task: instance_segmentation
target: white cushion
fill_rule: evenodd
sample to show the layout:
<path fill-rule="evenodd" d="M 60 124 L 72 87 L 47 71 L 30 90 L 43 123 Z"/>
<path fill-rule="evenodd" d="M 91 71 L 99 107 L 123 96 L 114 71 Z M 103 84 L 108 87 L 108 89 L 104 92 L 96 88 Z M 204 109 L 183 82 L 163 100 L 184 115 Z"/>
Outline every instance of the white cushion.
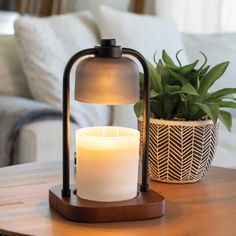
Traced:
<path fill-rule="evenodd" d="M 222 88 L 227 87 L 236 87 L 236 33 L 224 33 L 226 34 L 204 35 L 199 35 L 183 34 L 183 38 L 185 46 L 189 59 L 193 61 L 200 57 L 199 51 L 201 51 L 207 55 L 208 59 L 208 64 L 212 66 L 225 61 L 231 61 L 225 73 L 213 86 L 213 90 Z"/>
<path fill-rule="evenodd" d="M 28 89 L 26 78 L 23 72 L 20 61 L 19 56 L 17 51 L 17 47 L 15 39 L 16 38 L 12 35 L 0 35 L 0 82 L 1 80 L 0 87 L 0 94 L 3 95 L 15 96 L 30 97 L 29 88 Z"/>
<path fill-rule="evenodd" d="M 22 61 L 32 95 L 35 99 L 52 105 L 58 108 L 62 108 L 62 81 L 63 73 L 66 63 L 73 54 L 83 49 L 93 47 L 98 42 L 98 35 L 96 27 L 90 12 L 83 12 L 43 18 L 39 18 L 26 16 L 18 19 L 15 23 L 16 34 L 19 44 L 22 57 Z M 109 115 L 109 110 L 107 106 L 97 105 L 79 104 L 74 99 L 74 80 L 75 74 L 74 70 L 71 74 L 71 112 L 80 125 L 80 126 L 97 125 L 104 125 L 108 123 Z"/>
<path fill-rule="evenodd" d="M 157 58 L 161 57 L 162 50 L 165 49 L 171 57 L 175 57 L 176 52 L 184 47 L 181 36 L 177 30 L 176 26 L 174 22 L 169 20 L 158 18 L 160 17 L 145 15 L 140 15 L 132 13 L 115 10 L 106 6 L 101 6 L 99 9 L 98 19 L 98 23 L 101 35 L 104 38 L 114 38 L 117 40 L 117 44 L 121 45 L 123 47 L 129 47 L 139 51 L 143 54 L 146 59 L 153 62 L 153 56 L 156 50 L 157 52 Z M 184 64 L 188 62 L 186 55 L 182 52 L 181 58 Z"/>
<path fill-rule="evenodd" d="M 133 104 L 129 104 L 127 105 L 119 105 L 113 106 L 112 111 L 112 125 L 117 126 L 127 127 L 130 128 L 137 129 L 137 118 L 134 111 L 134 106 Z"/>
<path fill-rule="evenodd" d="M 53 120 L 51 121 L 43 121 L 31 123 L 23 127 L 20 132 L 19 137 L 19 150 L 17 163 L 37 162 L 55 160 L 62 160 L 62 120 Z M 73 160 L 75 149 L 75 131 L 77 127 L 74 123 L 71 126 L 71 135 L 70 156 Z"/>
<path fill-rule="evenodd" d="M 102 38 L 115 38 L 118 44 L 124 47 L 128 47 L 137 50 L 144 55 L 145 58 L 152 62 L 155 51 L 157 51 L 157 58 L 161 58 L 162 50 L 164 49 L 174 58 L 177 51 L 184 48 L 183 42 L 181 37 L 177 30 L 175 23 L 169 20 L 162 19 L 154 16 L 142 15 L 114 10 L 106 6 L 102 6 L 99 8 L 98 21 L 99 27 Z M 137 126 L 137 122 L 132 105 L 127 106 L 115 106 L 113 110 L 113 125 L 120 126 L 126 126 L 136 128 Z M 181 55 L 181 59 L 184 64 L 189 63 L 184 52 Z"/>

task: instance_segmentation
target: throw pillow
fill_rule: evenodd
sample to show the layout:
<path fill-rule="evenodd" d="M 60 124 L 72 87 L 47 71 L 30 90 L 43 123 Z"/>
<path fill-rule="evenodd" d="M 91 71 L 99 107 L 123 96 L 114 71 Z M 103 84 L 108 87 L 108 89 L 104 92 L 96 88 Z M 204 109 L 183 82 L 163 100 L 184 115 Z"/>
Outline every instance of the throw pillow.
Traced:
<path fill-rule="evenodd" d="M 162 51 L 164 48 L 172 58 L 174 57 L 177 51 L 184 48 L 184 46 L 180 35 L 174 22 L 156 17 L 157 16 L 140 15 L 132 13 L 115 10 L 106 6 L 100 6 L 98 14 L 98 23 L 101 35 L 104 38 L 115 38 L 118 44 L 124 47 L 132 48 L 142 53 L 147 60 L 153 62 L 153 56 L 156 50 L 157 59 L 161 57 Z M 131 127 L 137 127 L 137 123 L 132 104 L 127 106 L 116 106 L 113 110 L 113 125 L 123 125 Z M 181 55 L 181 59 L 186 65 L 188 61 L 184 51 Z"/>
<path fill-rule="evenodd" d="M 62 107 L 62 84 L 63 72 L 66 64 L 70 57 L 77 52 L 83 49 L 93 47 L 98 41 L 98 33 L 93 18 L 89 12 L 83 12 L 81 13 L 77 13 L 41 18 L 25 16 L 16 20 L 15 25 L 16 36 L 18 40 L 23 67 L 25 72 L 32 95 L 37 100 L 50 104 L 55 107 L 60 108 Z M 107 125 L 109 118 L 109 110 L 108 106 L 100 105 L 94 105 L 79 103 L 74 100 L 74 89 L 75 67 L 71 74 L 71 113 L 82 127 L 92 125 Z"/>
<path fill-rule="evenodd" d="M 129 47 L 134 49 L 142 53 L 147 60 L 153 62 L 153 56 L 156 50 L 157 52 L 157 58 L 161 57 L 162 50 L 165 49 L 169 53 L 171 57 L 174 57 L 177 51 L 184 48 L 184 45 L 180 34 L 177 30 L 177 28 L 174 22 L 169 20 L 159 18 L 159 17 L 147 15 L 143 15 L 115 10 L 109 7 L 105 6 L 100 6 L 98 14 L 98 23 L 100 32 L 102 38 L 114 38 L 117 40 L 117 44 L 121 45 L 123 47 Z M 184 51 L 181 56 L 181 60 L 185 63 L 189 62 L 188 61 Z"/>
<path fill-rule="evenodd" d="M 0 86 L 0 94 L 2 95 L 15 96 L 26 97 L 30 97 L 30 94 L 26 79 L 26 76 L 24 75 L 17 50 L 17 46 L 15 38 L 13 35 L 0 35 L 0 77 L 1 81 Z"/>

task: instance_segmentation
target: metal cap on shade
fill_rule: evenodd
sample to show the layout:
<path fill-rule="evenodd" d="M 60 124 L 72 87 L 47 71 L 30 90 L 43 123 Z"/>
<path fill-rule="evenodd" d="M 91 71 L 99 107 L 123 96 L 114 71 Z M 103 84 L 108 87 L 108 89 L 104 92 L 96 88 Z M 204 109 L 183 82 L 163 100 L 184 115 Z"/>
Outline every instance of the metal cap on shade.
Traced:
<path fill-rule="evenodd" d="M 135 62 L 130 59 L 125 57 L 117 56 L 117 46 L 113 45 L 101 45 L 102 46 L 98 46 L 98 53 L 93 57 L 87 58 L 78 64 L 76 72 L 75 93 L 75 99 L 82 102 L 100 104 L 111 104 L 109 105 L 123 104 L 136 103 L 139 99 L 139 71 L 137 66 Z M 99 54 L 101 48 L 101 56 Z M 109 53 L 110 48 L 112 53 Z M 114 55 L 114 49 L 116 50 Z"/>

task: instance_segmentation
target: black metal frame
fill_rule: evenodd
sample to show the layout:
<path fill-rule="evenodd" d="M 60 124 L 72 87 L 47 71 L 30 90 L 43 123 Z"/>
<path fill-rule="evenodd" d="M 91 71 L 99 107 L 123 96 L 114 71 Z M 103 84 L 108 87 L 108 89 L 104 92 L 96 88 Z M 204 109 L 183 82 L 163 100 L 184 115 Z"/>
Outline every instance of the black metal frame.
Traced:
<path fill-rule="evenodd" d="M 98 47 L 94 48 L 83 50 L 79 52 L 72 56 L 66 65 L 64 72 L 63 79 L 63 178 L 62 197 L 69 197 L 71 193 L 70 188 L 70 74 L 72 67 L 77 60 L 82 57 L 87 56 L 93 56 L 97 54 L 97 48 Z M 148 156 L 149 134 L 149 125 L 150 103 L 149 99 L 150 85 L 150 78 L 149 73 L 148 66 L 145 59 L 138 51 L 132 49 L 126 48 L 122 48 L 122 54 L 126 55 L 130 55 L 136 58 L 141 64 L 143 68 L 144 74 L 144 101 L 143 124 L 143 146 L 142 169 L 142 181 L 140 189 L 143 192 L 149 192 L 148 175 Z"/>
<path fill-rule="evenodd" d="M 76 61 L 80 58 L 84 56 L 94 55 L 95 54 L 95 50 L 96 49 L 92 48 L 90 49 L 86 49 L 79 52 L 73 55 L 67 63 L 64 71 L 63 78 L 63 181 L 62 196 L 67 197 L 71 196 L 70 195 L 70 143 L 70 74 L 72 67 Z"/>
<path fill-rule="evenodd" d="M 142 167 L 142 181 L 140 189 L 142 192 L 146 192 L 149 190 L 148 171 L 148 159 L 149 153 L 148 149 L 149 143 L 149 129 L 150 109 L 150 102 L 149 98 L 150 94 L 150 77 L 147 63 L 145 59 L 142 54 L 141 55 L 138 51 L 128 48 L 123 48 L 122 50 L 122 54 L 125 54 L 130 55 L 136 58 L 141 64 L 143 68 L 144 76 L 144 100 L 143 121 L 143 146 Z"/>

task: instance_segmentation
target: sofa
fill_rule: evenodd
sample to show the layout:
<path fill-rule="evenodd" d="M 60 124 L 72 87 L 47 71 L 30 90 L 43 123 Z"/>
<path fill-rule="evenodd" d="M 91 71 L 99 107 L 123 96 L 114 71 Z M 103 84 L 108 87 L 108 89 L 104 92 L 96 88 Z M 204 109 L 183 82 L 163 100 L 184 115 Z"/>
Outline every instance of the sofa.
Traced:
<path fill-rule="evenodd" d="M 66 61 L 76 52 L 85 48 L 94 46 L 102 37 L 116 38 L 119 44 L 139 50 L 149 61 L 153 61 L 153 54 L 157 48 L 157 56 L 161 56 L 161 51 L 165 48 L 173 56 L 180 48 L 185 48 L 181 59 L 186 64 L 196 58 L 196 52 L 203 50 L 208 56 L 210 65 L 225 60 L 230 60 L 234 64 L 236 48 L 233 43 L 236 39 L 236 34 L 213 35 L 207 36 L 182 34 L 178 32 L 174 23 L 154 16 L 136 15 L 131 13 L 117 11 L 102 5 L 99 10 L 98 18 L 96 20 L 89 12 L 75 13 L 41 19 L 34 17 L 23 17 L 18 19 L 15 24 L 15 35 L 0 35 L 0 76 L 1 80 L 0 89 L 0 127 L 2 131 L 0 135 L 1 142 L 0 147 L 0 166 L 31 162 L 62 159 L 62 75 Z M 73 100 L 73 77 L 76 70 L 72 70 L 71 81 L 71 157 L 73 157 L 75 149 L 75 130 L 80 127 L 103 125 L 113 125 L 137 128 L 136 118 L 133 109 L 133 105 L 117 106 L 81 104 Z M 220 126 L 218 149 L 213 164 L 218 166 L 236 168 L 235 146 L 236 134 L 235 127 L 230 133 Z M 215 88 L 222 86 L 227 87 L 236 87 L 236 77 L 234 80 L 235 64 Z M 233 114 L 236 122 L 236 113 Z"/>

